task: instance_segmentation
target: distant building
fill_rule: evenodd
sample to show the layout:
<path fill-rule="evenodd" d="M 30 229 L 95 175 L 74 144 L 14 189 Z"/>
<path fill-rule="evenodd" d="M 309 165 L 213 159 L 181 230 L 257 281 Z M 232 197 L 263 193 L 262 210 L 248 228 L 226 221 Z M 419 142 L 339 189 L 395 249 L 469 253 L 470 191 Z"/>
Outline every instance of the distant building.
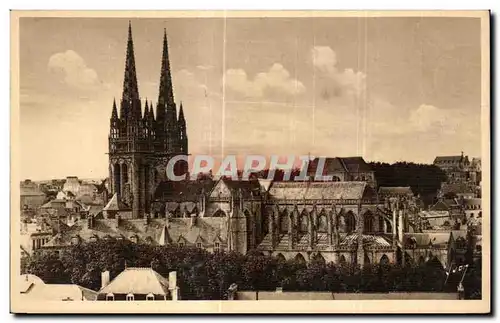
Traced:
<path fill-rule="evenodd" d="M 399 197 L 402 198 L 407 198 L 411 199 L 415 196 L 410 186 L 406 187 L 380 187 L 378 191 L 378 195 L 380 199 Z"/>
<path fill-rule="evenodd" d="M 335 157 L 333 158 L 325 158 L 325 163 L 323 167 L 323 171 L 319 176 L 330 176 L 332 177 L 331 181 L 360 181 L 367 182 L 372 187 L 376 187 L 375 174 L 371 167 L 366 163 L 362 157 Z M 307 174 L 313 181 L 320 166 L 319 161 L 319 157 L 309 162 Z"/>
<path fill-rule="evenodd" d="M 40 190 L 37 184 L 28 179 L 20 183 L 20 209 L 35 209 L 41 206 L 44 202 L 46 198 L 46 194 Z"/>
<path fill-rule="evenodd" d="M 102 286 L 96 298 L 97 301 L 155 301 L 178 300 L 179 291 L 177 285 L 176 272 L 171 272 L 168 280 L 151 268 L 143 268 L 132 267 L 127 268 L 111 281 L 109 271 L 102 272 Z"/>
<path fill-rule="evenodd" d="M 449 183 L 467 183 L 473 185 L 478 185 L 481 180 L 481 162 L 479 158 L 473 158 L 471 163 L 468 156 L 464 156 L 463 151 L 461 155 L 453 156 L 437 156 L 434 161 L 434 165 L 440 168 L 446 173 Z"/>
<path fill-rule="evenodd" d="M 19 277 L 19 282 L 21 298 L 24 301 L 94 301 L 96 297 L 97 292 L 91 290 L 75 284 L 46 284 L 37 276 L 30 274 L 24 274 Z"/>

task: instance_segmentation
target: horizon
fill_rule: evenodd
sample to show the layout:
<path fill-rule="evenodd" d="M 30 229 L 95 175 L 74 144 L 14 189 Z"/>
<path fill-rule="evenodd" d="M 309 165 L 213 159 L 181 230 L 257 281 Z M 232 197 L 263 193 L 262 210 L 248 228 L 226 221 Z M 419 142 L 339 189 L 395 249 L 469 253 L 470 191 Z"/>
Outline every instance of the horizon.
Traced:
<path fill-rule="evenodd" d="M 108 174 L 100 177 L 82 177 L 78 175 L 73 174 L 71 175 L 66 175 L 62 177 L 42 178 L 25 178 L 20 180 L 20 182 L 24 182 L 28 180 L 34 182 L 47 182 L 55 180 L 65 180 L 70 177 L 75 177 L 81 181 L 96 181 L 94 180 L 102 181 L 109 178 Z M 433 166 L 438 167 L 432 163 L 422 163 L 410 161 L 396 161 L 392 163 L 376 161 L 364 161 L 368 164 L 378 163 L 392 165 L 403 163 L 418 165 L 427 166 Z M 300 167 L 295 166 L 290 168 L 273 168 L 279 171 L 289 171 L 300 170 Z M 343 156 L 341 157 L 325 157 L 328 158 L 345 158 L 360 157 L 364 159 L 362 156 Z M 221 177 L 231 177 L 228 175 L 220 175 L 212 174 L 214 179 L 218 179 Z M 238 174 L 244 172 L 244 169 L 238 165 L 237 172 Z M 266 167 L 259 172 L 265 172 L 270 170 L 272 168 Z M 196 174 L 202 174 L 207 175 L 211 172 L 200 172 Z M 464 157 L 477 158 L 472 156 L 464 154 Z M 220 167 L 220 164 L 213 167 L 216 168 Z M 187 180 L 192 180 L 188 175 Z M 461 156 L 459 155 L 452 155 L 455 156 Z M 441 157 L 440 155 L 435 157 Z M 238 180 L 242 180 L 241 178 Z"/>
<path fill-rule="evenodd" d="M 408 161 L 427 164 L 440 155 L 453 155 L 466 150 L 469 156 L 481 156 L 480 137 L 480 20 L 466 18 L 263 18 L 202 18 L 139 19 L 117 18 L 23 18 L 20 22 L 20 39 L 21 177 L 27 179 L 66 178 L 70 173 L 83 178 L 108 178 L 107 143 L 113 98 L 121 98 L 128 21 L 131 20 L 141 100 L 157 101 L 163 29 L 167 30 L 174 91 L 177 106 L 182 101 L 186 118 L 191 153 L 224 156 L 228 154 L 296 155 L 361 156 L 365 159 L 393 164 Z M 33 156 L 42 156 L 43 163 L 33 161 Z"/>

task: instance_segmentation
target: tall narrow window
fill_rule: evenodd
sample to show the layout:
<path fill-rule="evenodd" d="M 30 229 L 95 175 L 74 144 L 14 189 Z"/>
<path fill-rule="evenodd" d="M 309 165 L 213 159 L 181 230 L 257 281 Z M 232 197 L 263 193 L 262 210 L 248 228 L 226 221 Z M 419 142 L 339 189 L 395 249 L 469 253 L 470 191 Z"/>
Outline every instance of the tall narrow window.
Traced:
<path fill-rule="evenodd" d="M 219 250 L 220 252 L 220 243 L 216 242 L 214 246 L 214 251 L 218 252 Z"/>

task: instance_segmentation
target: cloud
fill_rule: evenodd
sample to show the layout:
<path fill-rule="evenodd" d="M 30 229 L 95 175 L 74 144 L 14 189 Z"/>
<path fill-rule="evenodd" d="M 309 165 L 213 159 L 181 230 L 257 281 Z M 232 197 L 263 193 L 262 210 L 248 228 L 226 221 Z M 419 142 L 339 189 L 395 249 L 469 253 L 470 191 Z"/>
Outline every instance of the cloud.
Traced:
<path fill-rule="evenodd" d="M 63 77 L 62 81 L 72 88 L 81 89 L 89 89 L 101 84 L 98 76 L 95 70 L 89 68 L 83 58 L 76 52 L 72 50 L 67 50 L 67 51 L 54 54 L 49 59 L 48 64 L 48 68 L 50 71 L 57 72 Z"/>
<path fill-rule="evenodd" d="M 366 89 L 366 75 L 360 71 L 356 72 L 352 69 L 345 69 L 342 71 L 338 69 L 337 64 L 338 63 L 336 54 L 334 50 L 327 46 L 316 46 L 311 49 L 311 55 L 314 68 L 319 72 L 315 75 L 319 80 L 320 95 L 323 100 L 328 101 L 335 98 L 358 98 Z"/>
<path fill-rule="evenodd" d="M 258 73 L 253 80 L 250 79 L 244 69 L 228 69 L 225 74 L 225 85 L 230 89 L 247 97 L 262 97 L 269 91 L 273 91 L 289 95 L 297 95 L 305 92 L 305 86 L 298 80 L 290 77 L 290 73 L 280 64 L 276 63 L 266 72 Z"/>
<path fill-rule="evenodd" d="M 209 70 L 213 69 L 214 66 L 210 65 L 200 65 L 196 66 L 198 69 L 206 71 Z"/>
<path fill-rule="evenodd" d="M 447 117 L 446 112 L 434 106 L 430 105 L 422 104 L 416 109 L 411 111 L 409 119 L 410 124 L 414 131 L 418 132 L 422 132 L 427 131 L 434 127 L 442 128 L 446 128 L 453 125 L 452 119 Z"/>

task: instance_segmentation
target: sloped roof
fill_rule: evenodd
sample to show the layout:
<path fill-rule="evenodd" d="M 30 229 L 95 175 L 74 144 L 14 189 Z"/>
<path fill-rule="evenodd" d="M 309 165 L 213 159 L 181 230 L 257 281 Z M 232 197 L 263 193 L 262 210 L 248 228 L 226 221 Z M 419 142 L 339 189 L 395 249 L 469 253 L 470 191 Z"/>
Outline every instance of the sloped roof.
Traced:
<path fill-rule="evenodd" d="M 291 199 L 363 199 L 367 185 L 365 182 L 274 182 L 269 190 L 270 199 L 282 199 L 284 198 Z"/>
<path fill-rule="evenodd" d="M 61 301 L 65 300 L 80 301 L 85 300 L 94 301 L 97 295 L 97 292 L 75 284 L 46 284 L 38 277 L 31 274 L 19 276 L 20 286 L 20 293 L 24 299 L 50 301 Z"/>
<path fill-rule="evenodd" d="M 465 183 L 443 183 L 441 187 L 441 192 L 442 194 L 453 193 L 469 193 L 473 192 L 473 188 Z"/>
<path fill-rule="evenodd" d="M 272 180 L 264 179 L 258 179 L 258 184 L 259 182 L 262 191 L 267 192 L 270 187 L 272 183 Z"/>
<path fill-rule="evenodd" d="M 368 172 L 372 171 L 371 167 L 366 163 L 362 157 L 361 157 L 355 156 L 357 157 L 339 157 L 340 161 L 344 164 L 346 169 L 350 172 L 352 173 L 359 172 Z"/>
<path fill-rule="evenodd" d="M 102 210 L 105 211 L 115 211 L 124 210 L 128 208 L 118 199 L 118 198 L 117 194 L 116 192 L 108 203 Z"/>
<path fill-rule="evenodd" d="M 405 245 L 411 244 L 412 239 L 418 247 L 426 247 L 430 245 L 437 246 L 445 246 L 449 243 L 450 237 L 451 232 L 426 232 L 422 233 L 404 233 L 404 241 Z"/>
<path fill-rule="evenodd" d="M 202 193 L 207 194 L 211 191 L 214 186 L 216 182 L 207 178 L 206 180 L 194 181 L 189 180 L 183 181 L 165 181 L 160 183 L 157 187 L 154 195 L 155 199 L 159 199 L 173 201 L 198 201 Z"/>
<path fill-rule="evenodd" d="M 362 237 L 363 245 L 369 247 L 391 247 L 392 245 L 385 237 L 376 235 L 369 235 L 363 234 Z M 352 234 L 348 234 L 342 237 L 341 235 L 340 246 L 352 246 L 357 245 L 359 235 L 357 232 Z"/>
<path fill-rule="evenodd" d="M 104 239 L 109 237 L 130 239 L 134 235 L 136 235 L 139 243 L 152 243 L 162 245 L 169 242 L 173 242 L 177 241 L 179 236 L 184 236 L 190 244 L 194 244 L 198 236 L 202 236 L 205 241 L 212 243 L 219 234 L 223 240 L 227 239 L 227 218 L 196 218 L 196 225 L 192 226 L 190 218 L 171 218 L 168 222 L 168 226 L 165 233 L 166 223 L 164 219 L 150 219 L 149 225 L 144 225 L 144 219 L 121 219 L 118 228 L 115 219 L 94 219 L 94 226 L 88 229 L 81 220 L 53 237 L 44 247 L 57 247 L 70 245 L 72 237 L 78 236 L 84 241 L 88 241 L 92 238 Z"/>
<path fill-rule="evenodd" d="M 413 191 L 412 191 L 411 187 L 407 186 L 405 187 L 380 187 L 378 193 L 381 195 L 413 195 Z"/>
<path fill-rule="evenodd" d="M 168 289 L 169 285 L 168 280 L 155 271 L 151 268 L 145 268 L 129 267 L 124 270 L 107 285 L 99 291 L 99 294 L 106 294 L 110 293 L 117 294 L 147 294 L 151 293 L 157 295 L 166 295 L 169 293 Z"/>
<path fill-rule="evenodd" d="M 20 191 L 20 195 L 23 196 L 45 196 L 46 194 L 41 191 L 37 189 L 33 189 L 29 188 L 21 187 Z"/>
<path fill-rule="evenodd" d="M 460 202 L 465 206 L 481 206 L 481 198 L 470 198 L 466 199 L 464 199 Z"/>
<path fill-rule="evenodd" d="M 366 163 L 362 157 L 355 156 L 357 157 L 343 157 L 325 158 L 324 170 L 323 175 L 331 174 L 337 172 L 346 172 L 350 173 L 367 172 L 371 172 L 372 170 L 370 166 Z M 316 169 L 319 162 L 319 158 L 314 158 L 310 163 L 308 169 L 309 174 L 316 172 Z"/>
<path fill-rule="evenodd" d="M 271 234 L 267 234 L 257 248 L 260 250 L 289 250 L 289 243 L 290 237 L 288 233 L 278 235 L 275 248 L 272 248 L 271 243 Z M 365 247 L 382 248 L 390 248 L 392 245 L 385 237 L 376 235 L 367 235 L 363 234 L 362 237 L 363 243 Z M 359 234 L 355 233 L 351 234 L 341 234 L 339 246 L 346 248 L 353 248 L 357 246 Z M 304 251 L 308 250 L 309 242 L 309 237 L 307 233 L 299 235 L 298 240 L 294 245 L 294 249 Z M 326 233 L 318 233 L 318 239 L 315 244 L 315 249 L 320 250 L 324 250 L 328 248 L 328 237 Z"/>
<path fill-rule="evenodd" d="M 455 156 L 437 156 L 434 161 L 434 163 L 451 162 L 455 163 L 459 163 L 462 160 L 463 156 L 459 155 Z"/>

